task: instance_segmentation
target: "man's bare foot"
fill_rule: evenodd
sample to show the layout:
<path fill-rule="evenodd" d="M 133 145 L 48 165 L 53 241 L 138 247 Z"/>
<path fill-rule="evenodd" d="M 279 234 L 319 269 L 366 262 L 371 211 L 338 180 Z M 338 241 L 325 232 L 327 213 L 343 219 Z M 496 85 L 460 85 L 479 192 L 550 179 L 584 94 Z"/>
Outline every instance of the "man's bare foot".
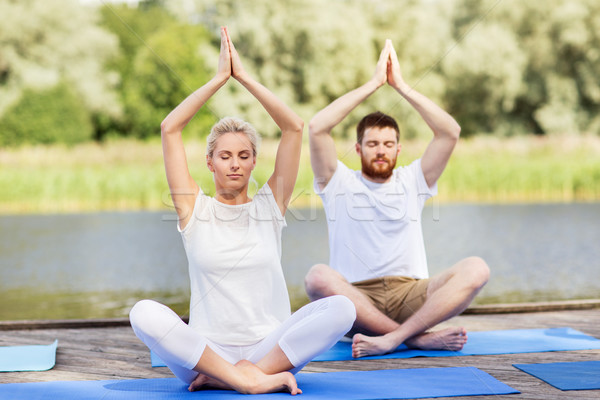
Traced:
<path fill-rule="evenodd" d="M 408 347 L 426 350 L 441 350 L 458 351 L 463 348 L 467 341 L 467 333 L 465 329 L 460 327 L 451 327 L 439 331 L 427 332 L 420 334 L 408 339 L 404 342 Z"/>
<path fill-rule="evenodd" d="M 196 391 L 204 389 L 220 389 L 231 390 L 232 388 L 224 383 L 216 379 L 200 373 L 198 375 L 190 385 L 188 388 L 189 391 Z"/>
<path fill-rule="evenodd" d="M 441 350 L 458 351 L 462 349 L 467 341 L 467 334 L 465 328 L 456 327 L 453 327 L 434 332 L 426 332 L 415 336 L 409 339 L 404 342 L 408 347 L 426 350 Z M 356 358 L 368 356 L 385 354 L 394 351 L 399 345 L 390 334 L 379 336 L 368 336 L 361 334 L 357 334 L 353 336 L 352 352 L 352 356 Z"/>
<path fill-rule="evenodd" d="M 356 358 L 373 355 L 378 355 L 388 353 L 394 350 L 398 346 L 388 335 L 378 336 L 368 336 L 361 334 L 355 334 L 353 338 L 352 351 L 352 356 Z"/>
<path fill-rule="evenodd" d="M 293 395 L 300 394 L 303 392 L 298 387 L 294 375 L 287 371 L 270 375 L 265 374 L 260 368 L 246 360 L 242 360 L 235 364 L 240 371 L 244 378 L 244 383 L 238 388 L 234 388 L 239 392 L 249 394 L 269 393 L 273 392 L 286 391 Z"/>

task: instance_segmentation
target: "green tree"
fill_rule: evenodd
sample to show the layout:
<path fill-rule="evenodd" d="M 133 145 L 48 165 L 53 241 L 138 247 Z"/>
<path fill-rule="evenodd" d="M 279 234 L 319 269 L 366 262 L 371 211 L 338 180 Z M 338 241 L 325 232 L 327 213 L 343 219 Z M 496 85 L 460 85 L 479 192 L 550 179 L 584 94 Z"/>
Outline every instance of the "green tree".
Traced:
<path fill-rule="evenodd" d="M 38 90 L 26 89 L 17 103 L 10 108 L 0 122 L 0 146 L 13 146 L 25 143 L 40 144 L 63 143 L 72 144 L 92 139 L 93 128 L 88 111 L 70 85 L 64 82 L 49 89 Z"/>
<path fill-rule="evenodd" d="M 260 0 L 249 2 L 229 0 L 217 2 L 201 0 L 192 2 L 168 2 L 170 9 L 186 22 L 205 24 L 216 39 L 219 25 L 227 25 L 233 40 L 247 68 L 259 81 L 272 90 L 306 119 L 310 118 L 312 114 L 348 89 L 362 83 L 371 76 L 378 53 L 377 47 L 383 43 L 374 44 L 372 28 L 360 9 L 351 1 L 336 0 L 327 2 L 317 0 L 299 1 L 280 1 Z M 272 136 L 277 133 L 276 127 L 252 97 L 235 82 L 231 82 L 215 96 L 212 105 L 215 112 L 220 117 L 227 115 L 238 115 L 254 124 L 263 135 Z M 218 43 L 215 39 L 212 53 L 206 55 L 216 64 L 218 55 Z"/>
<path fill-rule="evenodd" d="M 367 12 L 370 25 L 376 27 L 375 38 L 379 47 L 385 38 L 391 39 L 398 54 L 402 74 L 408 84 L 444 108 L 448 107 L 445 99 L 448 83 L 441 66 L 445 55 L 452 44 L 451 37 L 452 25 L 449 17 L 451 9 L 445 2 L 428 2 L 413 0 L 400 2 L 393 0 L 379 0 L 374 2 L 361 1 L 361 8 Z M 427 138 L 431 137 L 431 132 L 418 113 L 390 88 L 382 88 L 367 104 L 368 110 L 360 110 L 363 114 L 376 108 L 397 118 L 400 126 L 402 138 L 422 137 Z"/>
<path fill-rule="evenodd" d="M 468 35 L 449 52 L 442 62 L 445 79 L 449 82 L 445 96 L 445 101 L 451 114 L 461 123 L 463 136 L 483 132 L 487 133 L 503 131 L 510 134 L 512 127 L 507 120 L 514 109 L 516 100 L 521 91 L 526 58 L 518 44 L 518 40 L 512 32 L 497 24 L 486 24 L 477 28 L 477 34 Z"/>
<path fill-rule="evenodd" d="M 392 38 L 401 59 L 401 66 L 408 82 L 438 102 L 442 101 L 445 86 L 438 64 L 449 40 L 450 24 L 443 14 L 447 11 L 436 2 L 380 0 L 334 0 L 325 2 L 320 0 L 261 0 L 246 2 L 229 0 L 217 2 L 206 0 L 182 1 L 168 2 L 169 9 L 183 21 L 207 25 L 211 32 L 216 32 L 219 25 L 229 26 L 232 37 L 248 68 L 263 83 L 272 89 L 307 120 L 319 110 L 338 97 L 364 83 L 371 77 L 378 57 L 386 38 Z M 429 135 L 429 131 L 417 114 L 391 88 L 383 88 L 354 111 L 333 133 L 344 136 L 353 136 L 355 123 L 366 113 L 378 109 L 399 118 L 404 136 Z M 276 134 L 272 124 L 255 102 L 234 84 L 228 84 L 224 94 L 214 100 L 214 108 L 219 115 L 237 114 L 257 125 L 260 131 L 268 135 Z"/>
<path fill-rule="evenodd" d="M 210 44 L 210 36 L 203 27 L 179 22 L 157 3 L 148 4 L 142 3 L 137 9 L 124 6 L 105 5 L 102 10 L 104 25 L 119 37 L 121 53 L 111 61 L 121 75 L 120 89 L 121 101 L 124 107 L 124 116 L 116 123 L 114 128 L 126 135 L 142 138 L 160 135 L 160 121 L 180 102 L 208 79 L 206 62 L 202 54 Z M 215 120 L 208 104 L 195 118 L 187 132 L 207 131 Z"/>
<path fill-rule="evenodd" d="M 167 114 L 196 89 L 210 79 L 205 62 L 208 62 L 201 55 L 201 46 L 208 44 L 209 36 L 202 27 L 179 24 L 172 26 L 167 30 L 161 30 L 148 39 L 147 46 L 137 53 L 133 67 L 135 78 L 127 82 L 124 88 L 126 111 L 132 121 L 132 133 L 138 137 L 146 137 L 160 134 L 160 124 Z M 199 111 L 187 129 L 187 133 L 193 135 L 207 134 L 211 126 L 216 120 L 209 103 Z"/>
<path fill-rule="evenodd" d="M 519 131 L 539 133 L 563 133 L 596 132 L 600 131 L 600 83 L 597 78 L 600 71 L 600 16 L 600 3 L 592 0 L 549 0 L 545 2 L 499 2 L 492 0 L 456 0 L 453 22 L 455 39 L 465 37 L 461 47 L 463 60 L 450 59 L 445 71 L 450 75 L 462 75 L 455 68 L 463 68 L 463 82 L 479 77 L 473 67 L 467 68 L 471 63 L 475 64 L 486 58 L 495 59 L 493 73 L 503 75 L 507 85 L 501 85 L 491 77 L 485 83 L 483 93 L 456 85 L 451 89 L 449 96 L 454 107 L 463 106 L 467 110 L 461 110 L 473 131 Z M 473 93 L 479 98 L 480 109 L 474 104 L 460 103 Z M 505 32 L 493 38 L 488 35 L 491 29 Z M 519 87 L 515 97 L 514 84 L 520 73 Z M 483 36 L 490 38 L 477 45 L 475 39 Z M 477 118 L 475 112 L 489 118 L 487 122 Z"/>
<path fill-rule="evenodd" d="M 0 118 L 26 95 L 36 92 L 45 93 L 51 92 L 54 87 L 61 93 L 67 93 L 59 85 L 68 85 L 90 115 L 118 115 L 120 111 L 119 103 L 113 89 L 119 75 L 105 71 L 105 63 L 117 50 L 117 42 L 115 37 L 98 27 L 98 15 L 95 9 L 84 6 L 75 0 L 57 0 L 53 1 L 35 0 L 22 1 L 6 0 L 0 3 L 0 11 L 3 21 L 0 25 Z M 44 97 L 50 102 L 52 97 Z"/>

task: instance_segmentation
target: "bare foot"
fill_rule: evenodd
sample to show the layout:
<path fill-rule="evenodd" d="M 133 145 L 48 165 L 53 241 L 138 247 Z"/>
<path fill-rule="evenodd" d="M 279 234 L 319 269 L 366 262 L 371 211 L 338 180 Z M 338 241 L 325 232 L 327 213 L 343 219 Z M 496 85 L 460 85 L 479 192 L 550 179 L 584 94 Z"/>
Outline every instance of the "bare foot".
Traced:
<path fill-rule="evenodd" d="M 287 371 L 270 375 L 266 374 L 255 365 L 246 360 L 242 360 L 235 364 L 244 377 L 244 382 L 241 387 L 234 389 L 239 392 L 247 394 L 252 394 L 267 393 L 283 391 L 287 391 L 294 395 L 303 393 L 298 387 L 294 375 Z"/>
<path fill-rule="evenodd" d="M 458 351 L 462 349 L 467 341 L 467 334 L 465 328 L 455 327 L 451 327 L 439 331 L 422 333 L 409 339 L 404 342 L 408 347 L 426 350 L 441 350 Z M 368 336 L 361 334 L 356 334 L 353 339 L 352 350 L 353 357 L 356 358 L 373 355 L 379 355 L 391 352 L 395 350 L 399 344 L 388 334 L 381 336 Z"/>
<path fill-rule="evenodd" d="M 198 375 L 190 385 L 188 388 L 189 392 L 205 389 L 220 389 L 231 390 L 232 388 L 224 383 L 216 379 L 200 373 Z"/>
<path fill-rule="evenodd" d="M 467 333 L 465 329 L 460 327 L 451 327 L 439 331 L 427 332 L 415 336 L 405 341 L 405 343 L 408 347 L 426 350 L 441 350 L 458 351 L 462 349 L 467 341 Z"/>
<path fill-rule="evenodd" d="M 372 355 L 378 355 L 388 353 L 394 350 L 398 346 L 388 335 L 378 336 L 368 336 L 361 334 L 357 334 L 353 336 L 352 353 L 352 357 L 357 358 Z"/>

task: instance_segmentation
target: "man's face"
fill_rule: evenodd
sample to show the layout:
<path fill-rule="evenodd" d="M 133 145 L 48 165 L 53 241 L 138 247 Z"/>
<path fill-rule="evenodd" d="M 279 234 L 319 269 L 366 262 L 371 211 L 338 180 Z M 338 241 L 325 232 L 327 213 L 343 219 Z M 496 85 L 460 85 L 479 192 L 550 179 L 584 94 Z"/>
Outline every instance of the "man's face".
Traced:
<path fill-rule="evenodd" d="M 396 164 L 397 157 L 400 151 L 401 147 L 396 138 L 396 131 L 390 127 L 378 128 L 380 127 L 373 127 L 366 130 L 361 144 L 356 143 L 356 151 L 361 156 L 362 172 L 367 179 L 380 183 L 385 182 L 391 177 Z"/>

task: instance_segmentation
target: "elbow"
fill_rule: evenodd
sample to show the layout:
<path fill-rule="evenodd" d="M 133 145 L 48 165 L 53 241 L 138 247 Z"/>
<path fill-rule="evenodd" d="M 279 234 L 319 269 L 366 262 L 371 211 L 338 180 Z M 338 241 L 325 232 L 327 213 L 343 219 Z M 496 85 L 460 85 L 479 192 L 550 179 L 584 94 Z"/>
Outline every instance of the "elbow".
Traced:
<path fill-rule="evenodd" d="M 162 121 L 160 125 L 161 131 L 161 135 L 165 135 L 176 132 L 177 130 L 169 120 L 168 116 L 167 118 L 166 118 Z"/>
<path fill-rule="evenodd" d="M 461 128 L 459 124 L 457 123 L 455 123 L 448 131 L 447 136 L 451 139 L 456 142 L 458 142 L 459 138 L 460 138 Z"/>
<path fill-rule="evenodd" d="M 318 122 L 316 122 L 314 118 L 309 122 L 308 126 L 308 130 L 309 136 L 314 136 L 319 133 L 321 129 Z"/>
<path fill-rule="evenodd" d="M 304 125 L 305 125 L 304 121 L 300 118 L 298 118 L 295 122 L 294 124 L 293 131 L 298 132 L 296 133 L 302 134 L 304 130 Z"/>
<path fill-rule="evenodd" d="M 166 119 L 162 121 L 160 125 L 161 133 L 163 135 L 167 134 L 168 133 L 170 129 L 170 125 L 167 120 L 168 119 Z"/>
<path fill-rule="evenodd" d="M 304 122 L 301 118 L 297 118 L 292 121 L 283 129 L 282 128 L 282 132 L 287 132 L 298 135 L 302 136 L 304 128 Z"/>
<path fill-rule="evenodd" d="M 461 131 L 461 127 L 457 122 L 454 132 L 454 136 L 456 140 L 458 140 L 460 136 Z"/>

